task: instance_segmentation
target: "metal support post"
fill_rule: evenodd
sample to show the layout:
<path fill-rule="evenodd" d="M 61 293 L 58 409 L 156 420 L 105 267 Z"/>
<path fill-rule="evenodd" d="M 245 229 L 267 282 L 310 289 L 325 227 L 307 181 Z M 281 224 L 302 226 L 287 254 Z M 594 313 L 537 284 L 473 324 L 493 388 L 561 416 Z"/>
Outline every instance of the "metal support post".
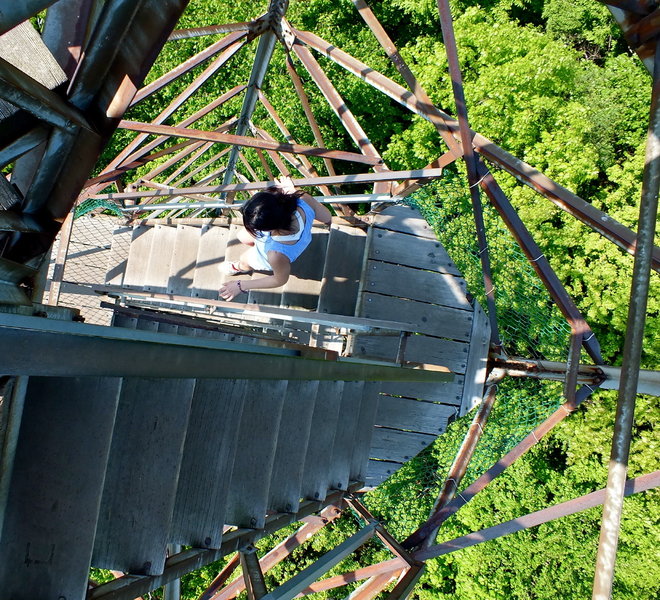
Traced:
<path fill-rule="evenodd" d="M 605 600 L 611 597 L 618 540 L 632 429 L 638 376 L 643 342 L 653 246 L 657 217 L 660 182 L 660 42 L 655 49 L 654 77 L 647 145 L 634 266 L 622 367 L 622 372 L 609 468 L 606 498 L 604 505 L 593 592 L 593 600 Z"/>
<path fill-rule="evenodd" d="M 241 566 L 246 590 L 247 590 L 248 600 L 259 600 L 267 594 L 267 590 L 258 557 L 256 553 L 256 548 L 250 546 L 239 553 Z"/>

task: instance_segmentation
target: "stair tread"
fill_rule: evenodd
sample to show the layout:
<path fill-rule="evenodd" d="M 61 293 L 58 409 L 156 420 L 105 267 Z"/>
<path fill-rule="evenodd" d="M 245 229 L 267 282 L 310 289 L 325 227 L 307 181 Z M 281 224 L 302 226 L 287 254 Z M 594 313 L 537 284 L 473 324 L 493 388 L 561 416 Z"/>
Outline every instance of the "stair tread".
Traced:
<path fill-rule="evenodd" d="M 231 228 L 216 226 L 203 226 L 200 238 L 192 288 L 192 296 L 202 298 L 217 299 L 219 287 L 224 280 L 219 267 L 231 249 L 228 245 L 231 241 Z"/>
<path fill-rule="evenodd" d="M 263 528 L 269 496 L 269 488 L 284 398 L 288 382 L 286 380 L 270 381 L 250 380 L 245 391 L 243 408 L 237 444 L 240 449 L 235 456 L 230 486 L 226 523 L 240 527 Z"/>
<path fill-rule="evenodd" d="M 247 385 L 247 380 L 229 380 L 205 379 L 197 381 L 192 400 L 188 431 L 185 442 L 174 511 L 170 542 L 201 547 L 220 548 L 228 493 L 237 445 L 237 440 L 242 412 L 242 404 Z"/>
<path fill-rule="evenodd" d="M 319 296 L 318 312 L 351 316 L 355 314 L 356 303 L 363 262 L 363 258 L 366 242 L 366 233 L 362 229 L 346 225 L 333 223 L 330 230 L 321 288 Z"/>
<path fill-rule="evenodd" d="M 171 521 L 182 450 L 194 384 L 194 379 L 167 379 L 123 378 L 122 386 L 106 476 L 94 549 L 93 565 L 131 573 L 148 575 L 161 573 L 165 563 L 165 552 Z"/>
<path fill-rule="evenodd" d="M 353 449 L 355 443 L 356 429 L 365 386 L 365 381 L 353 381 L 344 383 L 338 417 L 338 422 L 333 447 L 329 473 L 330 487 L 334 489 L 347 490 L 351 473 Z"/>
<path fill-rule="evenodd" d="M 148 258 L 146 271 L 144 276 L 143 287 L 145 290 L 158 293 L 162 293 L 166 292 L 168 287 L 170 270 L 173 257 L 174 246 L 177 236 L 177 228 L 169 226 L 155 225 L 152 237 L 152 241 Z"/>
<path fill-rule="evenodd" d="M 182 225 L 178 225 L 176 238 L 175 240 L 167 286 L 167 293 L 177 295 L 191 295 L 196 267 L 200 241 L 202 232 L 202 228 Z"/>
<path fill-rule="evenodd" d="M 100 499 L 120 387 L 120 378 L 63 378 L 31 377 L 28 383 L 12 478 L 7 501 L 0 553 L 0 576 L 4 598 L 81 598 L 85 596 Z"/>
<path fill-rule="evenodd" d="M 338 381 L 320 381 L 312 419 L 312 434 L 309 439 L 307 452 L 305 460 L 302 490 L 301 497 L 306 498 L 320 500 L 324 498 L 330 486 L 329 468 L 334 444 L 335 434 L 339 417 L 339 413 L 344 382 Z"/>
<path fill-rule="evenodd" d="M 312 419 L 319 381 L 289 381 L 283 406 L 280 424 L 280 434 L 278 438 L 269 493 L 269 508 L 278 512 L 291 512 L 298 504 L 301 497 L 301 491 L 304 463 L 311 431 Z"/>

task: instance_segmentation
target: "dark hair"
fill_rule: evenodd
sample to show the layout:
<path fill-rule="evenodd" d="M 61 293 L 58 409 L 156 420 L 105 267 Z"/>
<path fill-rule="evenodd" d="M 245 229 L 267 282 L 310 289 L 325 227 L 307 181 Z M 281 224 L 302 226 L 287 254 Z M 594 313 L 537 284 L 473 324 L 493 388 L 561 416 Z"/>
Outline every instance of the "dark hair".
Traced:
<path fill-rule="evenodd" d="M 255 237 L 260 237 L 262 231 L 287 230 L 291 229 L 291 221 L 298 204 L 298 199 L 303 192 L 284 193 L 278 188 L 272 187 L 257 193 L 244 203 L 241 209 L 244 227 Z"/>

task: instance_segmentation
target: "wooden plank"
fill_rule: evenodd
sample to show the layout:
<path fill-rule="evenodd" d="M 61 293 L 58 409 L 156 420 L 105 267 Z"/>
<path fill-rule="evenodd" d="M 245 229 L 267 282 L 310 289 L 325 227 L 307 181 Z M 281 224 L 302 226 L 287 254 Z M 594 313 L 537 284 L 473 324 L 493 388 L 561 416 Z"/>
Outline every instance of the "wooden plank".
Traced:
<path fill-rule="evenodd" d="M 438 241 L 387 230 L 374 228 L 369 250 L 369 258 L 397 264 L 412 266 L 412 267 L 460 276 L 460 272 L 443 247 Z"/>
<path fill-rule="evenodd" d="M 475 302 L 474 318 L 467 366 L 460 415 L 465 414 L 481 403 L 483 396 L 485 382 L 487 374 L 487 365 L 491 332 L 489 319 L 479 304 Z"/>
<path fill-rule="evenodd" d="M 423 433 L 436 436 L 444 432 L 449 421 L 458 415 L 458 407 L 406 398 L 395 397 L 383 395 L 380 399 L 375 423 L 380 426 L 401 429 L 413 432 Z"/>
<path fill-rule="evenodd" d="M 376 227 L 409 234 L 419 237 L 435 240 L 437 239 L 435 233 L 432 228 L 421 215 L 418 210 L 410 206 L 398 205 L 388 207 L 376 215 L 372 224 Z"/>
<path fill-rule="evenodd" d="M 226 380 L 204 379 L 196 382 L 179 478 L 170 541 L 174 543 L 207 548 L 219 548 L 221 544 L 223 524 L 227 505 L 227 496 L 237 447 L 236 443 L 242 414 L 243 400 L 247 385 L 247 380 Z"/>
<path fill-rule="evenodd" d="M 404 463 L 415 456 L 435 440 L 437 436 L 403 431 L 395 429 L 390 429 L 382 427 L 375 427 L 372 438 L 372 442 L 370 452 L 370 458 Z"/>
<path fill-rule="evenodd" d="M 470 339 L 473 317 L 471 312 L 399 298 L 377 294 L 364 293 L 361 300 L 360 315 L 366 318 L 393 320 L 397 319 L 405 323 L 411 323 L 415 332 L 461 341 L 466 341 Z"/>
<path fill-rule="evenodd" d="M 13 471 L 4 513 L 4 524 L 0 546 L 0 578 L 3 598 L 85 598 L 95 529 L 120 386 L 120 378 L 53 378 L 31 377 L 28 385 Z"/>
<path fill-rule="evenodd" d="M 381 382 L 365 382 L 359 414 L 357 419 L 355 439 L 351 461 L 351 470 L 350 477 L 351 481 L 364 481 L 367 475 L 367 468 L 369 460 L 369 452 L 377 408 L 379 403 Z"/>
<path fill-rule="evenodd" d="M 192 291 L 200 240 L 202 232 L 202 228 L 183 225 L 178 225 L 167 286 L 167 293 L 178 295 L 192 295 Z"/>
<path fill-rule="evenodd" d="M 339 411 L 337 429 L 332 450 L 332 457 L 329 476 L 330 487 L 334 489 L 347 490 L 351 473 L 353 449 L 365 384 L 362 380 L 352 382 L 345 382 L 342 392 L 341 403 Z"/>
<path fill-rule="evenodd" d="M 237 452 L 234 462 L 230 486 L 226 520 L 227 524 L 260 529 L 264 526 L 268 501 L 270 481 L 276 447 L 283 404 L 288 381 L 258 381 L 250 380 L 243 401 L 243 410 L 237 442 Z"/>
<path fill-rule="evenodd" d="M 143 286 L 145 290 L 155 292 L 167 292 L 168 283 L 177 231 L 175 227 L 156 225 L 152 235 L 153 237 Z"/>
<path fill-rule="evenodd" d="M 271 480 L 268 508 L 279 512 L 293 512 L 298 505 L 300 500 L 305 457 L 311 432 L 312 418 L 319 385 L 319 381 L 289 381 L 284 402 Z"/>
<path fill-rule="evenodd" d="M 323 266 L 325 262 L 328 245 L 329 233 L 327 228 L 314 227 L 310 244 L 303 253 L 292 265 L 291 276 L 283 288 L 280 306 L 287 308 L 297 308 L 311 310 L 317 309 L 322 282 L 323 272 Z"/>
<path fill-rule="evenodd" d="M 404 361 L 444 366 L 454 373 L 465 373 L 467 365 L 469 346 L 468 342 L 460 342 L 437 337 L 422 335 L 411 335 L 405 343 Z M 353 350 L 353 356 L 357 357 L 395 361 L 399 347 L 399 336 L 364 336 L 357 336 Z"/>
<path fill-rule="evenodd" d="M 195 379 L 168 379 L 124 378 L 122 385 L 116 423 L 108 464 L 95 543 L 93 564 L 98 567 L 145 575 L 162 573 L 165 561 L 165 549 L 170 527 L 182 452 Z"/>
<path fill-rule="evenodd" d="M 408 397 L 451 405 L 460 406 L 462 399 L 464 380 L 464 376 L 460 375 L 456 375 L 453 382 L 434 383 L 430 384 L 426 383 L 414 383 L 384 382 L 382 385 L 382 393 L 390 395 Z"/>
<path fill-rule="evenodd" d="M 203 226 L 201 234 L 193 279 L 192 296 L 201 298 L 218 299 L 218 290 L 223 280 L 223 276 L 219 269 L 220 265 L 228 255 L 231 248 L 227 246 L 230 239 L 230 229 L 222 226 Z M 232 240 L 233 245 L 239 240 Z"/>
<path fill-rule="evenodd" d="M 331 456 L 329 449 L 333 448 L 339 413 L 344 381 L 320 381 L 312 421 L 311 435 L 309 440 L 304 469 L 302 492 L 302 497 L 317 500 L 323 500 L 330 486 L 329 471 Z"/>
<path fill-rule="evenodd" d="M 106 267 L 105 284 L 118 286 L 122 285 L 126 268 L 133 231 L 133 227 L 128 226 L 115 229 L 112 239 L 111 248 Z"/>
<path fill-rule="evenodd" d="M 366 232 L 359 228 L 336 223 L 331 226 L 319 299 L 318 312 L 353 316 L 355 312 L 366 241 Z"/>
<path fill-rule="evenodd" d="M 377 486 L 388 478 L 402 466 L 402 463 L 388 461 L 374 460 L 369 460 L 367 468 L 367 474 L 365 478 L 365 486 L 371 488 Z"/>
<path fill-rule="evenodd" d="M 472 311 L 472 307 L 465 294 L 466 285 L 462 279 L 452 275 L 430 271 L 379 261 L 369 260 L 367 266 L 364 289 L 368 292 L 389 295 L 400 295 L 413 300 Z"/>
<path fill-rule="evenodd" d="M 154 231 L 154 227 L 137 226 L 133 228 L 131 242 L 122 287 L 137 289 L 142 289 L 145 276 L 148 267 L 148 263 Z"/>

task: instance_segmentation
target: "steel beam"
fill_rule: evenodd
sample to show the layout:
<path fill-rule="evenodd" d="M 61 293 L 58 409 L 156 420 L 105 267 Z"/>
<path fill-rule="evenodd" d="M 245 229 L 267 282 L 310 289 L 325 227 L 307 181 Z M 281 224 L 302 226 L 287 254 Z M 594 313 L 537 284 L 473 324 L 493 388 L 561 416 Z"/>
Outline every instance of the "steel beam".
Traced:
<path fill-rule="evenodd" d="M 433 546 L 427 549 L 418 551 L 414 555 L 419 561 L 424 561 L 488 541 L 542 524 L 550 521 L 595 507 L 603 503 L 606 491 L 602 489 L 572 500 L 513 519 L 504 523 L 463 536 L 447 542 Z M 660 470 L 629 480 L 625 484 L 624 495 L 627 496 L 660 486 Z"/>
<path fill-rule="evenodd" d="M 142 88 L 137 92 L 130 105 L 132 107 L 190 71 L 214 56 L 235 45 L 247 35 L 247 33 L 238 31 L 214 43 L 207 48 L 190 58 L 157 79 Z M 239 45 L 237 49 L 241 48 L 244 42 Z"/>
<path fill-rule="evenodd" d="M 301 357 L 299 352 L 283 349 L 261 347 L 257 348 L 253 345 L 196 339 L 193 344 L 181 336 L 144 331 L 124 330 L 120 328 L 96 326 L 73 322 L 56 321 L 0 313 L 0 343 L 13 351 L 3 356 L 2 373 L 8 375 L 77 376 L 117 376 L 276 379 L 307 380 L 414 381 L 440 382 L 452 380 L 453 376 L 448 370 L 427 370 L 408 368 L 370 361 L 347 359 L 327 361 Z"/>
<path fill-rule="evenodd" d="M 267 600 L 291 600 L 311 583 L 365 543 L 374 535 L 376 524 L 372 523 L 363 528 L 334 549 L 320 557 L 317 561 L 302 571 L 275 590 L 263 597 Z"/>
<path fill-rule="evenodd" d="M 634 232 L 567 189 L 553 181 L 533 167 L 510 154 L 481 134 L 473 132 L 473 144 L 477 152 L 538 192 L 559 207 L 584 223 L 630 254 L 635 253 L 636 237 Z M 449 133 L 458 133 L 459 125 L 457 121 L 429 102 L 423 102 L 412 93 L 372 68 L 311 33 L 295 30 L 296 37 L 328 58 L 401 104 L 416 114 L 433 123 L 437 127 L 445 127 Z M 450 145 L 450 149 L 458 158 L 462 153 L 460 145 L 449 135 L 443 135 L 443 139 Z M 660 272 L 660 248 L 654 246 L 653 255 L 653 269 Z"/>
<path fill-rule="evenodd" d="M 582 344 L 595 363 L 600 364 L 604 362 L 602 357 L 598 340 L 572 299 L 569 295 L 548 261 L 522 220 L 488 169 L 479 160 L 478 165 L 479 182 L 495 208 L 523 251 L 552 298 L 568 321 L 573 332 L 582 335 Z"/>
<path fill-rule="evenodd" d="M 585 385 L 577 392 L 575 401 L 571 403 L 567 402 L 562 405 L 509 452 L 465 489 L 455 498 L 401 543 L 407 549 L 419 547 L 423 542 L 441 523 L 445 521 L 486 487 L 508 467 L 535 445 L 559 423 L 570 414 L 585 400 L 589 397 L 594 390 L 591 386 Z M 413 554 L 417 559 L 417 553 Z"/>
<path fill-rule="evenodd" d="M 648 130 L 645 165 L 638 223 L 638 234 L 632 281 L 617 408 L 599 542 L 593 592 L 593 600 L 607 600 L 611 596 L 622 509 L 634 415 L 638 376 L 643 345 L 651 266 L 651 257 L 658 213 L 658 194 L 660 190 L 660 42 L 656 42 L 653 89 Z"/>
<path fill-rule="evenodd" d="M 432 178 L 438 178 L 442 176 L 442 169 L 421 169 L 405 171 L 387 171 L 379 173 L 364 173 L 348 175 L 327 176 L 314 178 L 292 179 L 293 185 L 297 187 L 342 184 L 342 185 L 368 183 L 378 181 L 393 181 L 409 179 Z M 201 193 L 205 194 L 232 191 L 239 191 L 260 190 L 272 186 L 272 181 L 257 182 L 214 186 L 201 186 L 182 188 L 170 188 L 166 191 L 141 191 L 91 195 L 90 197 L 108 199 L 132 199 L 154 197 L 165 197 L 186 194 Z"/>
<path fill-rule="evenodd" d="M 377 165 L 381 159 L 376 157 L 342 151 L 332 150 L 301 145 L 273 142 L 239 135 L 237 125 L 237 134 L 224 134 L 187 128 L 127 121 L 120 121 L 119 128 L 155 134 L 160 134 L 204 141 L 209 141 L 242 147 L 249 147 L 295 154 L 303 154 L 313 156 L 327 156 L 342 160 L 362 163 L 370 165 Z"/>
<path fill-rule="evenodd" d="M 276 37 L 272 30 L 268 30 L 261 35 L 255 55 L 246 93 L 243 102 L 236 130 L 237 136 L 244 136 L 248 129 L 250 121 L 256 105 L 258 90 L 262 87 L 264 78 L 270 62 L 275 45 Z M 223 181 L 224 184 L 230 184 L 233 179 L 240 149 L 236 145 L 231 152 Z"/>

